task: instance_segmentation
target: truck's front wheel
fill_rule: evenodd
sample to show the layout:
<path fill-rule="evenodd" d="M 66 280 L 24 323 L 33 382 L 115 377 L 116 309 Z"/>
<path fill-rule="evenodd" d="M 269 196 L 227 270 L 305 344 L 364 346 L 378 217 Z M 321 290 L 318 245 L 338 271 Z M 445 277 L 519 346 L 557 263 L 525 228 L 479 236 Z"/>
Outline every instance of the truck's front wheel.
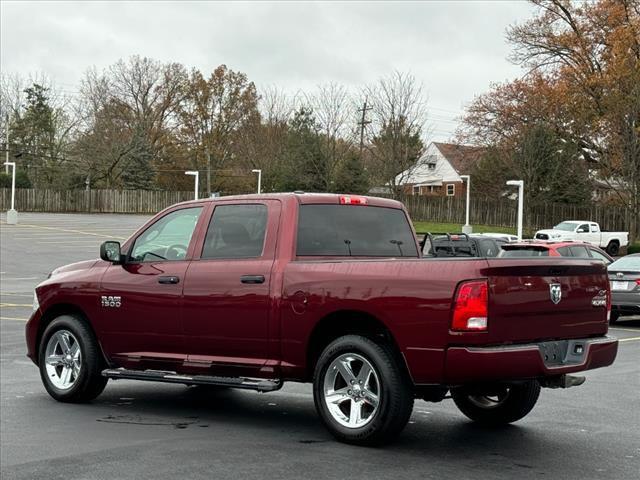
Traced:
<path fill-rule="evenodd" d="M 314 376 L 314 399 L 317 411 L 326 426 L 337 439 L 349 443 L 365 445 L 379 444 L 389 441 L 402 431 L 409 419 L 413 406 L 413 395 L 411 385 L 407 375 L 390 346 L 358 335 L 347 335 L 337 339 L 327 346 L 321 355 L 317 363 Z"/>
<path fill-rule="evenodd" d="M 50 323 L 43 334 L 39 350 L 39 365 L 41 377 L 44 385 L 49 394 L 55 399 L 62 402 L 87 402 L 92 400 L 103 391 L 107 383 L 107 379 L 101 375 L 103 360 L 98 344 L 93 334 L 83 321 L 73 315 L 61 315 Z"/>
<path fill-rule="evenodd" d="M 472 420 L 479 423 L 492 426 L 508 424 L 523 418 L 532 410 L 538 399 L 541 387 L 535 379 L 524 383 L 508 385 L 462 387 L 451 390 L 452 397 L 456 405 L 462 413 Z"/>

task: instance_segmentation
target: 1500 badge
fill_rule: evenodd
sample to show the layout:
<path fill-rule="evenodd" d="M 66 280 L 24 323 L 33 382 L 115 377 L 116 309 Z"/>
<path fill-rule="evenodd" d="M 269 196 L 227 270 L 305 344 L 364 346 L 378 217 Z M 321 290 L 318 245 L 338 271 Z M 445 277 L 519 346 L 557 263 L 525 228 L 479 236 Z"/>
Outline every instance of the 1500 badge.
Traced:
<path fill-rule="evenodd" d="M 102 307 L 110 307 L 119 308 L 121 305 L 121 296 L 101 296 L 101 303 Z"/>

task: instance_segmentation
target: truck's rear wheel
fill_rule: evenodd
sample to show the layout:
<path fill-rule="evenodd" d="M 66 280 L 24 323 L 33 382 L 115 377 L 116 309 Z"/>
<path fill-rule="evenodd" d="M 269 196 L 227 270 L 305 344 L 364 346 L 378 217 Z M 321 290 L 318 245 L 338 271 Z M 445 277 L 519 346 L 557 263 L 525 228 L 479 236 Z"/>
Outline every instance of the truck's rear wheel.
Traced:
<path fill-rule="evenodd" d="M 86 402 L 94 399 L 103 391 L 108 380 L 101 375 L 103 360 L 100 350 L 93 334 L 83 321 L 71 315 L 62 315 L 53 320 L 46 328 L 39 346 L 39 367 L 42 380 L 47 392 L 55 399 L 62 402 Z"/>
<path fill-rule="evenodd" d="M 610 241 L 606 248 L 607 253 L 612 256 L 614 256 L 618 255 L 620 247 L 619 242 L 615 240 L 611 240 L 613 241 Z"/>
<path fill-rule="evenodd" d="M 365 445 L 381 444 L 392 439 L 402 431 L 409 419 L 413 406 L 413 395 L 410 381 L 403 367 L 397 360 L 397 356 L 389 345 L 377 343 L 368 338 L 356 335 L 349 335 L 338 338 L 325 348 L 317 363 L 314 376 L 314 399 L 317 410 L 324 424 L 337 439 L 349 443 Z"/>
<path fill-rule="evenodd" d="M 485 425 L 502 425 L 514 422 L 523 418 L 533 409 L 539 397 L 541 386 L 535 379 L 524 383 L 508 385 L 498 385 L 491 387 L 462 387 L 451 390 L 452 397 L 456 405 L 462 413 L 472 420 Z"/>

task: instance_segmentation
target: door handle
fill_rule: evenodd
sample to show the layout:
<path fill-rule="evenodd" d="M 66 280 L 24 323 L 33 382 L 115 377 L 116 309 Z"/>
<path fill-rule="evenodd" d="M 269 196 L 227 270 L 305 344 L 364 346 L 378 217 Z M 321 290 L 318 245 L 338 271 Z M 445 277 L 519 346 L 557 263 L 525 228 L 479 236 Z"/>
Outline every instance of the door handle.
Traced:
<path fill-rule="evenodd" d="M 262 275 L 245 275 L 241 276 L 241 282 L 245 284 L 260 284 L 264 283 L 265 279 L 266 278 Z"/>
<path fill-rule="evenodd" d="M 180 280 L 179 277 L 175 276 L 160 276 L 158 279 L 158 283 L 163 284 L 178 284 Z"/>

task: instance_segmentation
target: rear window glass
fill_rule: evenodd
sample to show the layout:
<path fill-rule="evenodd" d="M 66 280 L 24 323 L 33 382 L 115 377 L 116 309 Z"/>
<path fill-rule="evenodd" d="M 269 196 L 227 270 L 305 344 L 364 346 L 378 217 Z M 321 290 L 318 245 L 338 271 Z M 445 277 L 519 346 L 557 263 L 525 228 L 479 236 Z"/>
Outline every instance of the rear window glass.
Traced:
<path fill-rule="evenodd" d="M 297 256 L 358 256 L 381 257 L 418 257 L 414 236 L 404 211 L 397 209 L 381 207 L 344 205 L 300 205 L 297 238 Z"/>
<path fill-rule="evenodd" d="M 549 251 L 546 249 L 522 248 L 517 249 L 512 249 L 504 250 L 500 256 L 503 257 L 509 257 L 513 258 L 518 257 L 544 257 L 549 256 Z"/>

